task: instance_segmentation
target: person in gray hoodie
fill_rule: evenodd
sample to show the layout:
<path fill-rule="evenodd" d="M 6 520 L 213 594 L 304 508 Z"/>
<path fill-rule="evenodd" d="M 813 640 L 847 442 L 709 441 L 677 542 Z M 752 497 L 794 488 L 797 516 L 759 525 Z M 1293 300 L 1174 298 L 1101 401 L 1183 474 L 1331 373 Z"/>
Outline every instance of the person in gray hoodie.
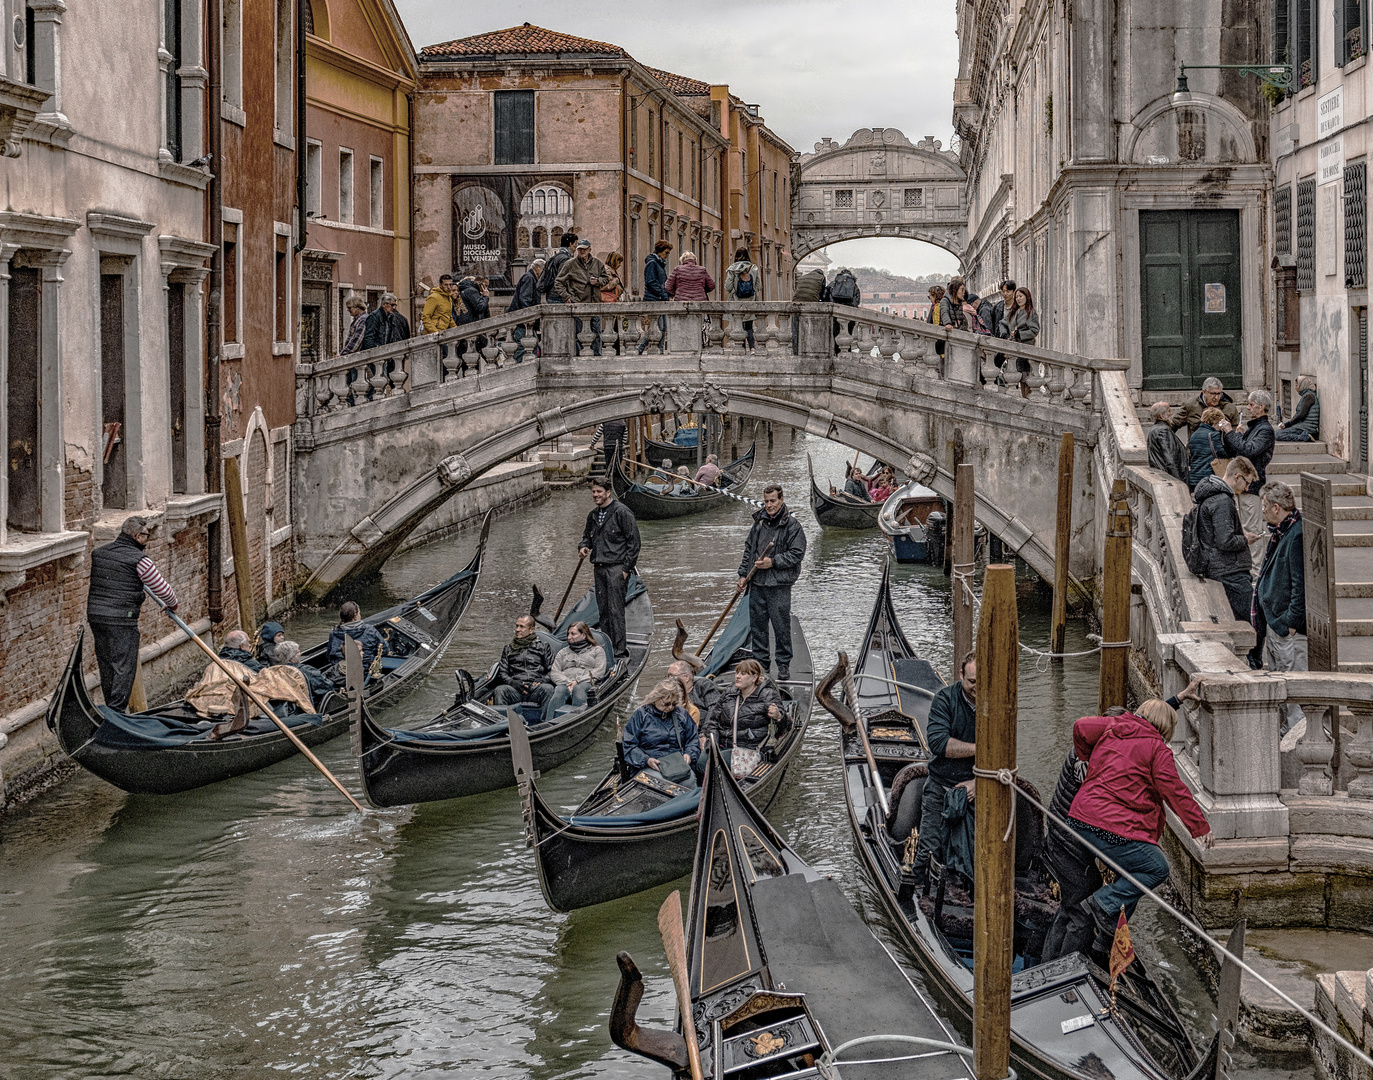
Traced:
<path fill-rule="evenodd" d="M 734 261 L 726 269 L 724 292 L 728 300 L 739 302 L 749 302 L 761 299 L 760 291 L 761 281 L 758 266 L 752 262 L 748 248 L 739 248 L 735 254 Z M 746 338 L 747 349 L 751 352 L 755 351 L 754 319 L 745 319 L 742 323 Z"/>

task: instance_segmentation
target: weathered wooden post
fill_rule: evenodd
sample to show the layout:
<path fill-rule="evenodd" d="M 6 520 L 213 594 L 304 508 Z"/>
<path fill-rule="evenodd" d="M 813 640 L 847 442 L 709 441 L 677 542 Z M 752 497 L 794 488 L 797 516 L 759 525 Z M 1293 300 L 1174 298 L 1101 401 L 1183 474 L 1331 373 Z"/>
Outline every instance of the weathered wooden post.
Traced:
<path fill-rule="evenodd" d="M 977 1080 L 1002 1080 L 1009 1075 L 1011 982 L 1013 962 L 1015 851 L 1013 790 L 995 776 L 999 771 L 1016 769 L 1017 743 L 1018 618 L 1013 565 L 989 565 L 985 574 L 977 641 L 976 767 L 974 893 L 974 1070 Z"/>
<path fill-rule="evenodd" d="M 239 602 L 239 620 L 241 628 L 253 639 L 256 635 L 256 617 L 253 596 L 251 570 L 246 531 L 246 521 L 238 458 L 230 456 L 224 459 L 225 500 L 229 523 L 231 545 L 234 561 L 234 573 Z"/>
<path fill-rule="evenodd" d="M 1066 637 L 1066 621 L 1072 506 L 1072 483 L 1074 463 L 1074 439 L 1071 432 L 1065 432 L 1061 439 L 1058 470 L 1057 515 L 1054 562 L 1054 577 L 1051 622 L 1050 652 L 1060 653 L 1064 652 Z"/>
<path fill-rule="evenodd" d="M 1130 634 L 1130 616 L 1132 541 L 1131 523 L 1124 478 L 1117 478 L 1113 483 L 1108 511 L 1103 567 L 1102 622 L 1102 643 L 1099 680 L 1099 714 L 1104 715 L 1109 708 L 1126 705 L 1128 690 L 1128 649 L 1125 645 L 1110 647 L 1115 643 L 1128 642 Z"/>
<path fill-rule="evenodd" d="M 972 593 L 972 580 L 975 567 L 974 544 L 974 474 L 972 465 L 960 463 L 956 469 L 952 530 L 953 606 L 953 666 L 956 673 L 964 655 L 972 648 L 974 608 Z"/>

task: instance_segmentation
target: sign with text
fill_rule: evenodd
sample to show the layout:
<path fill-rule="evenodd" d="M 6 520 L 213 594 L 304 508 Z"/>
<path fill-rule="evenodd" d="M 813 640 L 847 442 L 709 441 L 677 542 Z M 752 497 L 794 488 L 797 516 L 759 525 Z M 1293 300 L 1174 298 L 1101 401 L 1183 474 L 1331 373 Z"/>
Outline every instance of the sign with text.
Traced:
<path fill-rule="evenodd" d="M 1317 141 L 1321 140 L 1340 131 L 1343 127 L 1342 110 L 1342 87 L 1338 87 L 1318 99 L 1317 112 Z"/>
<path fill-rule="evenodd" d="M 1318 184 L 1323 185 L 1342 179 L 1344 156 L 1342 135 L 1337 134 L 1343 129 L 1343 101 L 1342 87 L 1335 89 L 1319 98 L 1317 106 L 1317 140 L 1320 145 L 1318 151 Z"/>
<path fill-rule="evenodd" d="M 1333 486 L 1329 477 L 1310 473 L 1301 473 L 1302 534 L 1305 577 L 1307 632 L 1309 653 L 1308 668 L 1313 671 L 1338 671 L 1338 649 L 1335 583 L 1334 577 Z"/>

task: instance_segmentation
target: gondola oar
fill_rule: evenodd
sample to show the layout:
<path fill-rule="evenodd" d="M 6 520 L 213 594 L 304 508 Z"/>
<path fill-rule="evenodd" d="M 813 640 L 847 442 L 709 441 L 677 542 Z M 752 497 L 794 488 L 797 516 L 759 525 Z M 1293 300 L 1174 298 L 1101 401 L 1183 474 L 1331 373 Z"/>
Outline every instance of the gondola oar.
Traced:
<path fill-rule="evenodd" d="M 256 692 L 250 689 L 216 653 L 179 617 L 164 604 L 148 587 L 144 585 L 144 590 L 187 636 L 199 646 L 210 658 L 253 703 L 266 714 L 297 748 L 349 801 L 361 814 L 367 812 L 318 758 Z"/>
<path fill-rule="evenodd" d="M 748 574 L 742 581 L 730 599 L 726 607 L 702 642 L 698 655 L 703 652 L 716 632 L 728 616 L 739 597 L 743 595 L 757 570 L 756 561 L 760 561 L 765 558 L 769 558 L 776 544 L 771 541 L 755 562 L 755 566 L 751 568 Z"/>
<path fill-rule="evenodd" d="M 675 989 L 681 1019 L 682 1033 L 686 1042 L 690 1072 L 693 1080 L 704 1080 L 689 984 L 684 922 L 680 891 L 674 890 L 661 905 L 658 915 L 658 923 Z"/>
<path fill-rule="evenodd" d="M 884 816 L 889 815 L 889 804 L 868 736 L 866 722 L 858 705 L 858 696 L 846 652 L 842 650 L 838 654 L 837 663 L 818 688 L 816 698 L 824 708 L 840 720 L 842 727 L 856 729 L 860 739 Z M 843 704 L 833 697 L 832 689 L 836 682 L 842 682 L 847 701 Z"/>
<path fill-rule="evenodd" d="M 571 592 L 581 568 L 587 556 L 584 554 L 579 554 L 579 558 L 572 576 L 560 602 L 557 609 L 553 621 L 555 627 L 560 619 L 565 604 Z"/>

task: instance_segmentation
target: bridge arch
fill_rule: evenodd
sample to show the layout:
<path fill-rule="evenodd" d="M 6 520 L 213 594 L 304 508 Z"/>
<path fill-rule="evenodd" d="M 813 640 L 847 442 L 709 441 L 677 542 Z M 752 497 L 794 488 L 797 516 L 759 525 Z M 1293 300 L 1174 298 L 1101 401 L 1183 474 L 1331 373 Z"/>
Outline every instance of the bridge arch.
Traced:
<path fill-rule="evenodd" d="M 915 144 L 895 128 L 859 129 L 842 145 L 828 137 L 815 144 L 814 152 L 802 156 L 795 167 L 792 219 L 792 249 L 797 260 L 816 250 L 846 240 L 869 238 L 906 238 L 934 244 L 962 258 L 967 248 L 966 176 L 954 152 L 943 150 L 941 142 L 928 135 Z"/>

